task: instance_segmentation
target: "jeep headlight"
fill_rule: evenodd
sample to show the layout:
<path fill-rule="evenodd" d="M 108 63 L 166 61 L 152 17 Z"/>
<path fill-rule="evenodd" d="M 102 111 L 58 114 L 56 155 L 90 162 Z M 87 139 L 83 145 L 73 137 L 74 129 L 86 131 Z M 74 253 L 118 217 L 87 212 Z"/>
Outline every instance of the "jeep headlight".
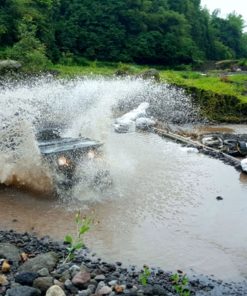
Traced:
<path fill-rule="evenodd" d="M 64 156 L 60 156 L 57 161 L 59 166 L 69 166 L 69 160 Z"/>
<path fill-rule="evenodd" d="M 94 151 L 92 150 L 90 150 L 87 154 L 88 159 L 94 159 L 95 157 L 96 156 Z"/>

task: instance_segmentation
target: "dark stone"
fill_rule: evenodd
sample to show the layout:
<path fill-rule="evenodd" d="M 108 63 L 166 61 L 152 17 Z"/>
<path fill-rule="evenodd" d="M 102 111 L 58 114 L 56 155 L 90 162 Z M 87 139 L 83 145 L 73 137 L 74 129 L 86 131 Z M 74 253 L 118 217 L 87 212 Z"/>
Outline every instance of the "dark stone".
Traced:
<path fill-rule="evenodd" d="M 17 274 L 15 277 L 15 282 L 16 282 L 22 285 L 32 286 L 33 285 L 33 281 L 39 276 L 37 273 L 31 272 L 24 272 Z"/>
<path fill-rule="evenodd" d="M 9 296 L 40 296 L 41 294 L 40 290 L 27 286 L 18 286 L 20 287 L 15 287 L 8 290 L 6 295 Z"/>
<path fill-rule="evenodd" d="M 0 73 L 5 73 L 10 71 L 14 71 L 18 70 L 22 66 L 18 61 L 12 60 L 1 60 L 0 63 Z"/>
<path fill-rule="evenodd" d="M 219 196 L 218 196 L 215 198 L 219 201 L 223 200 L 223 197 Z"/>
<path fill-rule="evenodd" d="M 166 295 L 166 290 L 161 286 L 156 284 L 156 285 L 153 286 L 153 294 L 155 294 L 161 296 Z"/>
<path fill-rule="evenodd" d="M 150 285 L 148 285 L 143 288 L 144 294 L 145 295 L 152 295 L 152 296 L 156 293 L 153 293 L 153 287 Z"/>
<path fill-rule="evenodd" d="M 23 264 L 20 268 L 20 271 L 24 271 L 37 272 L 43 268 L 47 268 L 51 272 L 54 268 L 58 260 L 58 256 L 57 254 L 53 252 L 48 252 L 50 253 L 41 254 L 32 259 L 30 259 Z"/>
<path fill-rule="evenodd" d="M 33 283 L 33 287 L 38 288 L 42 292 L 46 292 L 53 284 L 53 278 L 51 277 L 40 277 L 36 279 L 35 279 Z"/>
<path fill-rule="evenodd" d="M 137 77 L 144 79 L 151 79 L 156 81 L 157 82 L 161 81 L 160 80 L 160 76 L 159 72 L 155 69 L 149 69 L 137 75 Z"/>

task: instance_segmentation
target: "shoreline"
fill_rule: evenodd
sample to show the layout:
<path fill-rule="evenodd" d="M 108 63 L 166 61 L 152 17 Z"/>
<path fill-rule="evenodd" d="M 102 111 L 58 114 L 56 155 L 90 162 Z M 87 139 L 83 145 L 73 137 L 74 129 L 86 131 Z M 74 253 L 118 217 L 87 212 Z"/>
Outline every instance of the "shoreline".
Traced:
<path fill-rule="evenodd" d="M 247 295 L 247 282 L 226 282 L 218 280 L 211 276 L 195 275 L 188 276 L 179 271 L 175 275 L 170 272 L 155 268 L 149 268 L 150 275 L 146 277 L 147 283 L 146 285 L 141 284 L 140 275 L 143 275 L 143 271 L 137 269 L 135 266 L 123 267 L 121 262 L 110 263 L 98 258 L 89 249 L 85 248 L 77 253 L 74 259 L 70 263 L 63 264 L 63 260 L 66 254 L 66 245 L 62 242 L 57 242 L 46 236 L 42 238 L 38 238 L 28 233 L 17 233 L 12 230 L 6 231 L 0 230 L 0 259 L 5 258 L 10 265 L 10 272 L 0 273 L 0 294 L 12 296 L 24 295 L 59 295 L 83 296 L 110 295 L 110 296 L 119 295 L 141 296 L 148 295 L 240 295 Z M 182 284 L 182 278 L 188 279 L 188 283 Z M 49 288 L 54 294 L 49 294 Z M 3 260 L 1 260 L 2 268 L 3 270 Z M 179 291 L 176 287 L 183 289 Z"/>

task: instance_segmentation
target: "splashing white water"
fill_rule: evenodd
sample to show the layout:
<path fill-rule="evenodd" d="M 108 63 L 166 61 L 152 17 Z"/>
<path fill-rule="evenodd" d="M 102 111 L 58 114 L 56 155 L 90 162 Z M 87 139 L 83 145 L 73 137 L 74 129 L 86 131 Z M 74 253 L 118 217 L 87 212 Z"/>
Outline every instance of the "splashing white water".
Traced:
<path fill-rule="evenodd" d="M 0 122 L 1 126 L 0 133 L 0 162 L 1 166 L 0 183 L 10 183 L 16 181 L 20 184 L 32 186 L 36 189 L 46 189 L 51 185 L 51 174 L 44 165 L 35 137 L 35 132 L 42 127 L 51 126 L 59 126 L 63 136 L 77 137 L 81 135 L 99 140 L 105 143 L 105 158 L 111 159 L 110 155 L 115 146 L 112 142 L 109 147 L 108 138 L 112 128 L 113 117 L 120 115 L 136 107 L 142 102 L 147 102 L 151 105 L 148 111 L 151 117 L 168 122 L 187 122 L 196 119 L 196 113 L 189 98 L 181 92 L 165 84 L 156 84 L 149 81 L 126 79 L 89 78 L 70 80 L 57 80 L 50 78 L 44 77 L 30 80 L 11 85 L 5 84 L 0 91 Z"/>

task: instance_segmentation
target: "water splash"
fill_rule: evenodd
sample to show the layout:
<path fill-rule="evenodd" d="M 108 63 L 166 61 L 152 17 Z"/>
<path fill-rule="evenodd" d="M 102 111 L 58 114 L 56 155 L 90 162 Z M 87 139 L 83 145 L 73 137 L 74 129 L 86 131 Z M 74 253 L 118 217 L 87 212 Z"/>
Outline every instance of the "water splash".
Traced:
<path fill-rule="evenodd" d="M 1 166 L 0 177 L 0 182 L 8 184 L 15 183 L 26 186 L 30 186 L 38 190 L 47 190 L 51 188 L 53 176 L 43 161 L 35 137 L 35 132 L 42 127 L 51 126 L 59 126 L 63 136 L 78 137 L 79 134 L 105 142 L 105 160 L 111 160 L 110 156 L 114 147 L 114 143 L 108 144 L 109 135 L 112 131 L 113 118 L 137 107 L 142 102 L 147 102 L 151 105 L 148 111 L 148 115 L 162 121 L 171 122 L 190 122 L 198 119 L 196 110 L 192 105 L 190 98 L 180 91 L 166 84 L 157 84 L 149 81 L 127 78 L 123 79 L 103 78 L 87 78 L 70 80 L 54 79 L 50 77 L 39 77 L 13 84 L 5 83 L 0 90 L 0 122 L 1 126 L 0 135 L 0 162 Z M 75 191 L 80 191 L 81 187 L 76 186 Z"/>

